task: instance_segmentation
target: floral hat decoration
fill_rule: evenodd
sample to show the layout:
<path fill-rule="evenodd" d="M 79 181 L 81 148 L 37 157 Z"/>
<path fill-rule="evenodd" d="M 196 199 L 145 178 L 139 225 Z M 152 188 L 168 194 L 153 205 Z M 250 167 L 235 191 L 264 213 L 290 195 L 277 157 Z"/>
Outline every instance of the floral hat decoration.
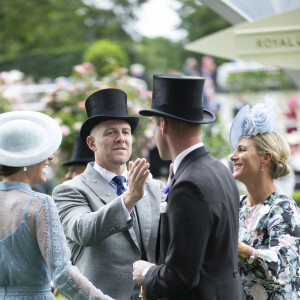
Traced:
<path fill-rule="evenodd" d="M 244 106 L 238 113 L 234 119 L 230 129 L 229 138 L 229 143 L 234 151 L 240 138 L 243 137 L 249 138 L 258 134 L 262 134 L 267 132 L 271 132 L 275 131 L 276 117 L 276 113 L 274 108 L 269 97 L 265 97 L 264 103 L 258 103 L 251 109 L 249 105 Z"/>

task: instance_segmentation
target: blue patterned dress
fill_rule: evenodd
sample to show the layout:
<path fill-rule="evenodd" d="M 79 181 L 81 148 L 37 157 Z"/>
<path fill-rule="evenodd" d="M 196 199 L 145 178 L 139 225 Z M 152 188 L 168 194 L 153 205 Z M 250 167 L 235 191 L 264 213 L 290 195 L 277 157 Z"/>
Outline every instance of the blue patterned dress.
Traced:
<path fill-rule="evenodd" d="M 254 263 L 250 265 L 239 260 L 239 267 L 243 287 L 248 299 L 259 300 L 296 300 L 300 299 L 300 210 L 294 200 L 277 190 L 259 205 L 252 207 L 246 205 L 248 199 L 247 195 L 242 198 L 241 203 L 239 221 L 239 234 L 241 239 L 244 243 L 253 247 L 259 252 L 259 257 Z"/>
<path fill-rule="evenodd" d="M 28 184 L 17 182 L 0 182 L 0 300 L 51 300 L 55 299 L 50 289 L 50 281 L 51 279 L 62 294 L 69 299 L 92 299 L 107 300 L 111 299 L 93 286 L 85 277 L 80 274 L 76 267 L 72 266 L 70 260 L 70 251 L 67 245 L 59 219 L 55 203 L 51 197 L 40 193 L 34 192 Z"/>

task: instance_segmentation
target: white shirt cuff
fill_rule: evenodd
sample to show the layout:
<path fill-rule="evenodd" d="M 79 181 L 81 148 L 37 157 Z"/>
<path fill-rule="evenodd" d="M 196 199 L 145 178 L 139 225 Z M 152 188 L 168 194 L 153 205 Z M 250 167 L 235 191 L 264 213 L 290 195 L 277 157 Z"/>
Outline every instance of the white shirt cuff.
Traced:
<path fill-rule="evenodd" d="M 142 271 L 142 275 L 144 278 L 151 267 L 150 265 L 149 267 L 145 268 L 143 272 Z"/>
<path fill-rule="evenodd" d="M 121 201 L 123 209 L 126 222 L 128 222 L 132 219 L 130 213 L 127 208 L 124 202 L 123 197 L 121 194 Z"/>

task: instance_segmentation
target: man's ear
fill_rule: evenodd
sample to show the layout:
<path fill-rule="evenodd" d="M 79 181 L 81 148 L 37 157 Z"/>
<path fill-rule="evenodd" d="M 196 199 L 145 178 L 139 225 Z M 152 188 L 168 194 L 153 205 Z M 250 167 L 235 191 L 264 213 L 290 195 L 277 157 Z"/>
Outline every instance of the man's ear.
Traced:
<path fill-rule="evenodd" d="M 167 131 L 169 127 L 169 123 L 167 119 L 168 118 L 162 117 L 160 117 L 160 127 L 162 134 L 165 134 Z"/>
<path fill-rule="evenodd" d="M 88 136 L 86 139 L 87 144 L 90 149 L 94 152 L 97 150 L 95 143 L 95 140 L 93 136 Z"/>

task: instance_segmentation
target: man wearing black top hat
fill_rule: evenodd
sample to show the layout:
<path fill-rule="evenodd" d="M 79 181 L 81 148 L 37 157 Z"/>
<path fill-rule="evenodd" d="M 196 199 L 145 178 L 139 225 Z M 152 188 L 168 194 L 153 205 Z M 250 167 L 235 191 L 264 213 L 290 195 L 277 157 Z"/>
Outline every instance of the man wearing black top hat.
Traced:
<path fill-rule="evenodd" d="M 68 167 L 68 171 L 65 176 L 65 179 L 69 180 L 82 173 L 85 169 L 88 163 L 94 161 L 94 152 L 87 146 L 86 142 L 82 140 L 80 136 L 76 136 L 74 140 L 74 143 L 72 151 L 72 155 L 70 160 L 62 163 L 63 166 L 67 166 Z"/>
<path fill-rule="evenodd" d="M 103 292 L 118 300 L 139 299 L 140 287 L 132 281 L 132 263 L 141 258 L 150 262 L 155 262 L 155 251 L 159 217 L 159 206 L 161 199 L 165 198 L 162 184 L 158 181 L 149 178 L 149 166 L 144 159 L 138 159 L 133 163 L 129 162 L 129 171 L 127 171 L 126 164 L 131 155 L 132 147 L 132 134 L 138 125 L 139 117 L 129 117 L 127 111 L 127 94 L 120 89 L 104 89 L 94 93 L 88 97 L 85 104 L 88 118 L 83 124 L 80 133 L 82 139 L 87 142 L 90 149 L 94 152 L 95 162 L 89 163 L 85 171 L 71 180 L 65 182 L 54 189 L 53 196 L 58 208 L 61 220 L 72 254 L 72 261 L 79 269 L 96 287 L 100 287 Z"/>
<path fill-rule="evenodd" d="M 209 154 L 201 141 L 200 134 L 201 124 L 212 123 L 215 119 L 214 113 L 203 109 L 202 101 L 204 78 L 197 77 L 162 75 L 154 75 L 153 82 L 153 95 L 151 109 L 141 110 L 140 114 L 146 116 L 153 116 L 154 136 L 161 158 L 165 160 L 171 159 L 174 164 L 174 176 L 165 202 L 161 204 L 161 210 L 160 225 L 156 258 L 157 266 L 141 260 L 134 263 L 133 268 L 133 279 L 139 284 L 144 286 L 147 300 L 157 299 L 170 300 L 243 300 L 237 261 L 239 197 L 238 190 L 231 173 L 224 165 Z"/>

